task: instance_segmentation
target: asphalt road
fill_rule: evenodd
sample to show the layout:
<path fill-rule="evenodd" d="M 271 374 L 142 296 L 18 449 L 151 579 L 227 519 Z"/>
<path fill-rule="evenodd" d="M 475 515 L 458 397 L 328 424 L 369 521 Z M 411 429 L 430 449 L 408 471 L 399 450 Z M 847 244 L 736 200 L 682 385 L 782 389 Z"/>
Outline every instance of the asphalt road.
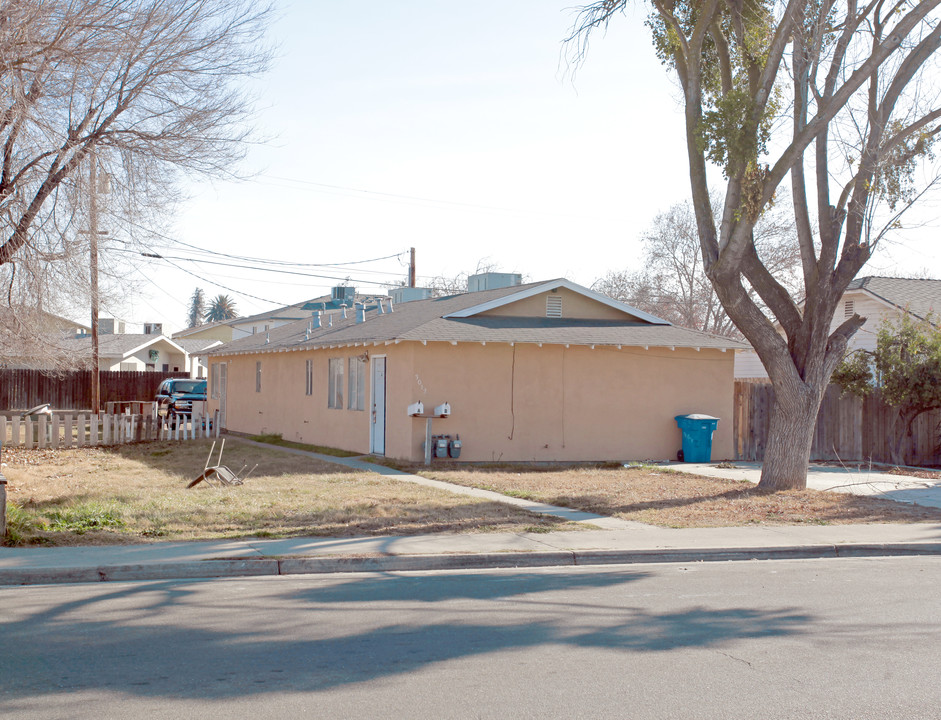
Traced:
<path fill-rule="evenodd" d="M 425 573 L 367 574 L 19 587 L 0 589 L 0 716 L 15 718 L 562 718 L 941 718 L 941 557 L 780 561 Z"/>

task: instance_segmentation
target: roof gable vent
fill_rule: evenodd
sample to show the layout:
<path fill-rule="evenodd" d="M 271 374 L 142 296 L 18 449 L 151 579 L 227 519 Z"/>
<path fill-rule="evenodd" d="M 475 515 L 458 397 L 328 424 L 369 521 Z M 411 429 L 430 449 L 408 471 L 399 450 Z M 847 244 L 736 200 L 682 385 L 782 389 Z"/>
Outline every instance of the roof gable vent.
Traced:
<path fill-rule="evenodd" d="M 559 295 L 547 295 L 546 300 L 546 318 L 562 318 L 562 297 Z"/>

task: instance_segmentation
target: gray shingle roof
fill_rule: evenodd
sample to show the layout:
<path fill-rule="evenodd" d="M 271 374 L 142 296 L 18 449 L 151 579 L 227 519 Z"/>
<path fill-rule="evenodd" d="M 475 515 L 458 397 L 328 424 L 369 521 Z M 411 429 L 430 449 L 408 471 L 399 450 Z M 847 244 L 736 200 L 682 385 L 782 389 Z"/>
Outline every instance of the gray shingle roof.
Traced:
<path fill-rule="evenodd" d="M 165 336 L 149 334 L 119 333 L 112 334 L 99 334 L 99 355 L 103 357 L 123 357 L 128 353 L 138 348 L 161 340 L 173 344 L 179 345 L 178 341 L 171 340 Z M 67 340 L 80 350 L 86 348 L 91 349 L 91 335 Z"/>
<path fill-rule="evenodd" d="M 892 305 L 909 312 L 923 320 L 930 313 L 941 314 L 941 280 L 923 279 L 893 278 L 871 276 L 855 279 L 850 284 L 847 290 L 865 290 Z"/>
<path fill-rule="evenodd" d="M 182 347 L 190 354 L 198 354 L 210 347 L 218 344 L 221 342 L 215 339 L 195 338 L 174 338 L 173 342 Z"/>
<path fill-rule="evenodd" d="M 748 346 L 738 341 L 671 325 L 643 322 L 630 315 L 631 308 L 624 306 L 625 320 L 590 320 L 571 318 L 496 316 L 473 316 L 466 318 L 446 318 L 449 314 L 535 288 L 546 283 L 531 284 L 405 303 L 395 307 L 394 312 L 378 313 L 378 309 L 367 311 L 365 322 L 356 323 L 353 312 L 345 320 L 334 316 L 333 327 L 325 326 L 308 332 L 308 320 L 293 323 L 231 342 L 208 352 L 213 355 L 265 352 L 397 341 L 533 343 L 591 345 L 611 345 L 740 349 Z"/>

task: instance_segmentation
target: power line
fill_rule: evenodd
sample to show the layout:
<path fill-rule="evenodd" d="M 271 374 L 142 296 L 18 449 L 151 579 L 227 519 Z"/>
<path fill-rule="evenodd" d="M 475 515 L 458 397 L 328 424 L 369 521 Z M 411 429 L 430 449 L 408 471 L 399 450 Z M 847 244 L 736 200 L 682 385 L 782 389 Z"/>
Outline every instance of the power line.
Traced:
<path fill-rule="evenodd" d="M 157 254 L 137 251 L 140 256 L 168 261 L 175 260 L 233 267 L 259 272 L 269 272 L 332 280 L 351 280 L 358 283 L 381 286 L 387 286 L 389 282 L 379 282 L 358 278 L 341 277 L 335 276 L 301 272 L 284 269 L 256 267 L 218 261 Z M 115 250 L 123 252 L 134 253 L 135 251 L 127 249 L 115 248 Z"/>
<path fill-rule="evenodd" d="M 305 263 L 237 255 L 212 250 L 198 246 L 164 234 L 151 229 L 127 219 L 128 224 L 176 244 L 183 245 L 201 252 L 222 257 L 253 262 L 276 265 L 284 265 L 302 267 L 334 267 L 363 264 L 401 257 L 409 252 L 404 251 L 376 258 L 332 263 Z"/>
<path fill-rule="evenodd" d="M 240 296 L 246 297 L 275 305 L 286 305 L 288 304 L 264 298 L 240 291 L 234 289 L 208 279 L 190 271 L 165 258 L 162 258 L 171 265 L 181 271 L 195 277 L 199 280 L 231 292 L 235 293 Z"/>

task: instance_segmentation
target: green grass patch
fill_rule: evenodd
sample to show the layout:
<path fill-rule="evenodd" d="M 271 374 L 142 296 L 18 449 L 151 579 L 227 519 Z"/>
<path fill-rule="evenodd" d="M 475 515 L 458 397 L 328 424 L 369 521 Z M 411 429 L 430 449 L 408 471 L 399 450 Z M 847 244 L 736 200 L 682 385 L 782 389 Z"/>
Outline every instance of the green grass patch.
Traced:
<path fill-rule="evenodd" d="M 119 509 L 114 504 L 92 501 L 58 508 L 44 513 L 49 525 L 50 530 L 57 532 L 71 532 L 77 534 L 83 534 L 90 531 L 123 528 L 126 524 Z"/>
<path fill-rule="evenodd" d="M 2 544 L 8 546 L 17 546 L 36 543 L 35 536 L 36 532 L 44 528 L 46 524 L 43 519 L 13 503 L 8 503 L 6 510 L 6 533 Z"/>

